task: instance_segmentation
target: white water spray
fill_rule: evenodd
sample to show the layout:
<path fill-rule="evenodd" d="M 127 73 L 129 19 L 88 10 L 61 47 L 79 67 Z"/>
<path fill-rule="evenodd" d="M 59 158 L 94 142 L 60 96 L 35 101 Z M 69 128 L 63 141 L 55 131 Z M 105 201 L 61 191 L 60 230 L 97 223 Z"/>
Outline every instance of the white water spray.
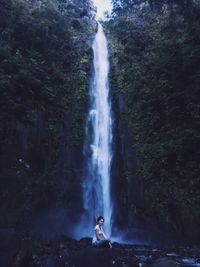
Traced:
<path fill-rule="evenodd" d="M 98 22 L 98 31 L 94 39 L 93 48 L 94 57 L 93 64 L 94 69 L 90 89 L 90 100 L 89 109 L 86 126 L 86 133 L 84 149 L 85 163 L 85 171 L 82 182 L 83 190 L 83 197 L 85 213 L 83 219 L 87 224 L 86 228 L 90 234 L 99 215 L 103 215 L 105 219 L 105 225 L 104 227 L 109 237 L 111 233 L 112 205 L 110 183 L 110 171 L 112 156 L 112 128 L 111 107 L 111 103 L 109 100 L 109 85 L 108 81 L 109 65 L 107 41 L 101 24 Z"/>

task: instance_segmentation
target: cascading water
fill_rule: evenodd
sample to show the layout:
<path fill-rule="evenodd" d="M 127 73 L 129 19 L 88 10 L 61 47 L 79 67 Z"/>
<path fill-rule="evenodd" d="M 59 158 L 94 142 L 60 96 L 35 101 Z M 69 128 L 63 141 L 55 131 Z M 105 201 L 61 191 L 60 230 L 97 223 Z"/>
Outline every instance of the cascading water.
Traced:
<path fill-rule="evenodd" d="M 108 81 L 109 65 L 107 41 L 101 24 L 98 22 L 98 30 L 93 43 L 93 51 L 94 55 L 93 66 L 93 73 L 90 88 L 90 99 L 89 108 L 86 126 L 86 132 L 84 148 L 85 166 L 85 171 L 82 182 L 83 190 L 83 197 L 85 213 L 82 220 L 86 222 L 87 233 L 91 233 L 97 218 L 99 215 L 103 215 L 105 219 L 105 224 L 104 228 L 110 237 L 111 231 L 112 201 L 111 197 L 110 178 L 110 169 L 112 157 L 112 149 L 111 145 L 112 141 L 112 126 L 111 107 L 111 103 L 109 100 L 109 85 Z"/>

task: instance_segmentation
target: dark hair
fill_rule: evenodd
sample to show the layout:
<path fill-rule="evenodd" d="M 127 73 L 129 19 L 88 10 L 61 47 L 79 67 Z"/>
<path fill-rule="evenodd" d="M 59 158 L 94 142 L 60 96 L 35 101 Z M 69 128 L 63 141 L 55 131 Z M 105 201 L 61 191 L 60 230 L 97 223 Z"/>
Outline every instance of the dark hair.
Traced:
<path fill-rule="evenodd" d="M 101 216 L 100 215 L 97 219 L 97 223 L 98 222 L 101 220 L 105 221 L 103 220 L 105 219 Z"/>

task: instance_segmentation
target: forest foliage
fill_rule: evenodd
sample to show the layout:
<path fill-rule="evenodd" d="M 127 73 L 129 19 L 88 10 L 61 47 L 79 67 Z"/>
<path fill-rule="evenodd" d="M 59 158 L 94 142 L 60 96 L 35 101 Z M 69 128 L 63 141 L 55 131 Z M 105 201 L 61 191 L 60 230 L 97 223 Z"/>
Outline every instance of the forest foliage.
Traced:
<path fill-rule="evenodd" d="M 200 153 L 200 48 L 200 5 L 198 1 L 137 1 L 133 0 L 127 1 L 113 0 L 113 14 L 110 21 L 105 23 L 110 42 L 112 52 L 111 56 L 112 64 L 111 83 L 113 96 L 123 96 L 124 104 L 121 113 L 121 125 L 126 124 L 131 138 L 131 144 L 135 152 L 137 166 L 135 172 L 126 171 L 127 185 L 127 209 L 132 211 L 133 217 L 141 216 L 145 219 L 149 216 L 156 217 L 161 222 L 182 235 L 190 223 L 199 224 L 200 212 L 200 198 L 198 193 L 200 188 L 200 167 L 199 163 Z M 136 197 L 136 180 L 139 184 L 140 202 Z"/>
<path fill-rule="evenodd" d="M 66 159 L 62 158 L 61 154 L 73 147 L 81 147 L 83 140 L 84 122 L 87 104 L 88 82 L 88 77 L 90 62 L 92 55 L 91 48 L 91 39 L 94 34 L 96 26 L 93 19 L 93 8 L 88 0 L 77 1 L 49 0 L 36 1 L 32 0 L 0 0 L 0 88 L 1 92 L 0 105 L 0 162 L 1 172 L 0 207 L 1 219 L 0 224 L 9 226 L 19 220 L 23 221 L 23 216 L 34 210 L 38 210 L 44 206 L 52 205 L 56 206 L 61 197 L 67 199 L 66 189 L 61 184 L 61 173 L 66 178 L 66 172 L 72 169 Z M 63 205 L 66 201 L 62 199 Z"/>

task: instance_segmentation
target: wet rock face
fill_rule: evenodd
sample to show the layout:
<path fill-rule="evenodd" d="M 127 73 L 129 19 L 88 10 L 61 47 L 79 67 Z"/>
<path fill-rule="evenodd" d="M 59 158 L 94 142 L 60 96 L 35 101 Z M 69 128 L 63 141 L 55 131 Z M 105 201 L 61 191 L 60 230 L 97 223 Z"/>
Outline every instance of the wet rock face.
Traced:
<path fill-rule="evenodd" d="M 53 124 L 50 120 L 47 113 L 42 111 L 32 110 L 29 115 L 31 123 L 27 124 L 17 121 L 13 123 L 13 137 L 9 139 L 10 144 L 5 143 L 0 156 L 1 174 L 2 183 L 1 190 L 1 200 L 4 199 L 1 203 L 1 227 L 5 227 L 6 224 L 14 228 L 16 224 L 23 228 L 24 232 L 27 229 L 33 231 L 32 226 L 39 229 L 41 225 L 45 225 L 46 229 L 52 230 L 50 226 L 54 226 L 53 231 L 54 233 L 61 230 L 60 224 L 57 228 L 57 223 L 66 224 L 66 216 L 68 225 L 70 218 L 72 225 L 78 220 L 82 210 L 81 180 L 82 170 L 82 145 L 81 141 L 76 146 L 71 143 L 71 136 L 72 120 L 70 116 L 59 120 Z M 62 219 L 55 221 L 56 215 L 64 208 Z M 15 199 L 14 203 L 12 199 Z"/>

